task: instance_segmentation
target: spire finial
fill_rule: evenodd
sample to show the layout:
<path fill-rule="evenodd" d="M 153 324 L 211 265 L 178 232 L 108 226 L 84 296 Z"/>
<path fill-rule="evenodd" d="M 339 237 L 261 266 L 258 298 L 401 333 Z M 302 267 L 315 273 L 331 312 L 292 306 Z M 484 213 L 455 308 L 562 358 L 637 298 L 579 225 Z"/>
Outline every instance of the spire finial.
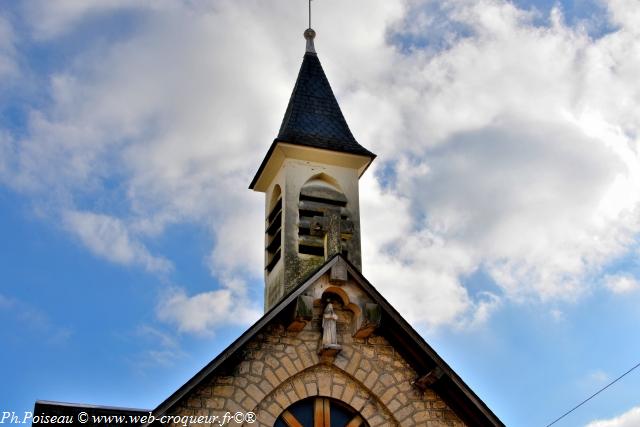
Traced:
<path fill-rule="evenodd" d="M 314 40 L 316 33 L 311 27 L 311 1 L 313 0 L 308 0 L 308 6 L 309 4 L 308 11 L 309 25 L 308 29 L 304 33 L 304 37 L 306 40 L 306 52 L 315 54 L 316 53 L 313 39 Z"/>
<path fill-rule="evenodd" d="M 306 40 L 306 52 L 315 54 L 316 53 L 314 45 L 314 39 L 316 35 L 316 33 L 312 28 L 308 28 L 304 33 L 304 37 Z"/>

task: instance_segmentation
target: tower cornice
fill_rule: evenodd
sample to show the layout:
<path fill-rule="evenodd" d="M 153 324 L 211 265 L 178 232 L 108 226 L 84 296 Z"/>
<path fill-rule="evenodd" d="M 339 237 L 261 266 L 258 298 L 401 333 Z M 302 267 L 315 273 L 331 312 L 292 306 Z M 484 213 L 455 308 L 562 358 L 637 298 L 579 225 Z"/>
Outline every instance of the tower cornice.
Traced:
<path fill-rule="evenodd" d="M 359 178 L 365 172 L 375 158 L 374 154 L 368 155 L 354 154 L 315 147 L 289 143 L 275 139 L 248 188 L 260 192 L 265 192 L 286 158 L 296 159 L 306 161 L 313 161 L 343 167 L 357 169 Z"/>

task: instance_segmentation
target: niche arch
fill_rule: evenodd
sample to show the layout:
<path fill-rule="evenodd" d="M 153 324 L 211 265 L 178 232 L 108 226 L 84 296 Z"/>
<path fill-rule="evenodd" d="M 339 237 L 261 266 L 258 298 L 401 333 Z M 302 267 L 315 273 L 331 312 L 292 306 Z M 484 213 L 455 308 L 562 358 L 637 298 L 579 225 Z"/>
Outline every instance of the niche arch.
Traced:
<path fill-rule="evenodd" d="M 350 310 L 353 314 L 355 319 L 358 319 L 362 312 L 361 308 L 356 304 L 350 301 L 350 299 L 346 291 L 342 287 L 334 286 L 330 286 L 323 291 L 320 299 L 315 301 L 318 305 L 323 305 L 323 301 L 325 301 L 330 298 L 328 297 L 333 295 L 337 296 L 342 305 L 345 309 Z"/>

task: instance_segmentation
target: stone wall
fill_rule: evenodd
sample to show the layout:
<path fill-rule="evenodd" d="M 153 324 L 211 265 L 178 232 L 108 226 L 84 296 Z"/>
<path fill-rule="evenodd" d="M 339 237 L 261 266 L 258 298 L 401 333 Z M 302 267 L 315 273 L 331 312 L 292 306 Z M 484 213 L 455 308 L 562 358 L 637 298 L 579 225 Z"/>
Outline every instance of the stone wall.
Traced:
<path fill-rule="evenodd" d="M 370 426 L 463 426 L 464 424 L 448 406 L 430 389 L 423 393 L 411 384 L 417 374 L 383 337 L 375 334 L 365 339 L 352 338 L 350 326 L 352 313 L 338 305 L 336 311 L 339 316 L 338 329 L 342 351 L 334 358 L 322 359 L 316 354 L 321 336 L 319 305 L 314 310 L 314 318 L 300 333 L 288 332 L 282 324 L 269 325 L 264 332 L 254 337 L 245 347 L 243 359 L 232 372 L 211 378 L 171 409 L 168 413 L 179 415 L 222 415 L 226 412 L 251 411 L 257 414 L 258 422 L 252 425 L 271 426 L 283 410 L 296 401 L 312 396 L 325 396 L 343 401 L 360 413 Z"/>

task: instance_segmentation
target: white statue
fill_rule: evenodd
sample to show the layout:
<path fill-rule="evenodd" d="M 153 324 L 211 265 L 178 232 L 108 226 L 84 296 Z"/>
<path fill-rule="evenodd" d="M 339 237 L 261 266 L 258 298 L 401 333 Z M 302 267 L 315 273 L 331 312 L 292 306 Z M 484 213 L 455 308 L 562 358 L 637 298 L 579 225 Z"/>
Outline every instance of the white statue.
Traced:
<path fill-rule="evenodd" d="M 324 348 L 339 348 L 337 340 L 337 336 L 336 325 L 338 317 L 334 312 L 332 304 L 328 303 L 324 311 L 322 325 L 323 329 L 322 346 Z"/>

